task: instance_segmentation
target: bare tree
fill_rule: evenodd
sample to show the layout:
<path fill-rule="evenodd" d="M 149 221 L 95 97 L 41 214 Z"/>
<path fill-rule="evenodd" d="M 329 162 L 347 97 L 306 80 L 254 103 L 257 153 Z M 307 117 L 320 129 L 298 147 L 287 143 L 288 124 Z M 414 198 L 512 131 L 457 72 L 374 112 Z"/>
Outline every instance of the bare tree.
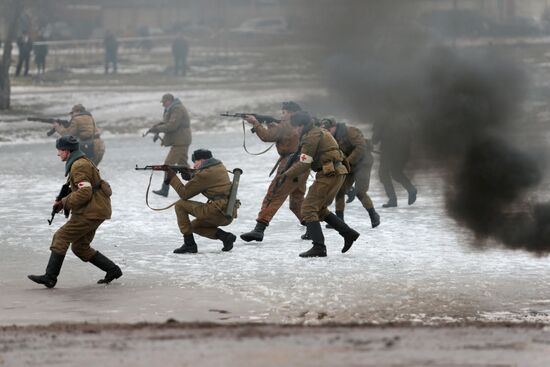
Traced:
<path fill-rule="evenodd" d="M 10 81 L 9 70 L 11 62 L 12 44 L 17 35 L 20 19 L 23 9 L 23 1 L 19 0 L 2 0 L 0 3 L 0 14 L 4 15 L 5 32 L 4 45 L 2 57 L 0 61 L 0 110 L 10 109 L 11 86 Z"/>

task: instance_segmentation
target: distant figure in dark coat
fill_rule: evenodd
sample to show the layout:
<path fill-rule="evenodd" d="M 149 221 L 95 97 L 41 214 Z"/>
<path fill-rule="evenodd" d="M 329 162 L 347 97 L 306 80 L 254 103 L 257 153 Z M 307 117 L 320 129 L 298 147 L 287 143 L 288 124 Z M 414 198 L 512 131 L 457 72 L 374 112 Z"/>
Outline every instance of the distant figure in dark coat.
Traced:
<path fill-rule="evenodd" d="M 400 183 L 408 192 L 408 204 L 411 205 L 416 201 L 417 194 L 417 190 L 403 171 L 410 157 L 411 138 L 410 133 L 410 120 L 407 116 L 395 117 L 393 116 L 385 120 L 374 123 L 372 141 L 373 145 L 380 143 L 380 155 L 379 176 L 389 200 L 383 207 L 397 207 L 397 197 L 392 181 L 394 180 Z"/>
<path fill-rule="evenodd" d="M 45 72 L 46 62 L 46 57 L 48 53 L 48 45 L 46 44 L 41 44 L 41 43 L 46 41 L 46 39 L 41 35 L 39 35 L 37 39 L 37 44 L 35 44 L 33 50 L 34 50 L 35 62 L 37 69 L 37 73 L 40 74 Z"/>
<path fill-rule="evenodd" d="M 115 36 L 111 31 L 107 30 L 103 41 L 105 52 L 105 74 L 108 74 L 110 63 L 113 67 L 113 73 L 117 72 L 118 45 L 118 42 Z"/>
<path fill-rule="evenodd" d="M 24 76 L 28 76 L 30 57 L 33 45 L 32 41 L 28 33 L 24 33 L 23 35 L 17 38 L 17 43 L 19 54 L 16 70 L 15 76 L 20 76 L 22 66 L 24 65 Z"/>
<path fill-rule="evenodd" d="M 172 52 L 174 59 L 174 71 L 177 76 L 181 71 L 181 75 L 186 76 L 188 50 L 189 48 L 187 40 L 180 34 L 179 34 L 172 44 Z"/>

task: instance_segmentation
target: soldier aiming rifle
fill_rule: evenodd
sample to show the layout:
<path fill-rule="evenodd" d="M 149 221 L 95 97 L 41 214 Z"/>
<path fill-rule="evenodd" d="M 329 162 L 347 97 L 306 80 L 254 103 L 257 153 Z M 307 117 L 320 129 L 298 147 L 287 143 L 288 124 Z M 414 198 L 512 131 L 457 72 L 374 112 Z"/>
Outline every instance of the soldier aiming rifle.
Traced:
<path fill-rule="evenodd" d="M 31 117 L 27 117 L 27 121 L 32 121 L 46 123 L 52 124 L 57 123 L 66 128 L 69 126 L 70 122 L 69 120 L 66 120 L 51 118 Z M 47 136 L 49 136 L 53 135 L 56 131 L 55 127 L 53 127 L 47 132 Z"/>

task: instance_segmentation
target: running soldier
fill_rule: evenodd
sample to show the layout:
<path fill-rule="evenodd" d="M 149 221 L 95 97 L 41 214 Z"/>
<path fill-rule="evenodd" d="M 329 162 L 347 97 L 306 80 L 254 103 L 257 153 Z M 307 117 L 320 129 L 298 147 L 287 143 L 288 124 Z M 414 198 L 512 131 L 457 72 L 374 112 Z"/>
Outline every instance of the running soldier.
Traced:
<path fill-rule="evenodd" d="M 347 160 L 350 165 L 351 171 L 347 176 L 342 187 L 338 192 L 336 196 L 335 213 L 340 219 L 344 220 L 345 196 L 355 183 L 355 191 L 356 195 L 368 213 L 370 218 L 372 228 L 377 227 L 380 223 L 380 219 L 379 214 L 375 211 L 373 203 L 367 192 L 370 182 L 370 174 L 373 163 L 372 146 L 364 137 L 360 130 L 352 126 L 348 126 L 344 123 L 337 123 L 334 117 L 321 118 L 321 125 L 331 133 L 338 143 L 341 151 L 345 154 Z"/>
<path fill-rule="evenodd" d="M 107 219 L 111 218 L 111 206 L 110 197 L 112 193 L 110 186 L 106 181 L 102 179 L 96 166 L 79 149 L 79 142 L 74 136 L 61 136 L 56 142 L 57 154 L 63 162 L 66 162 L 65 171 L 67 182 L 70 186 L 70 193 L 54 203 L 54 211 L 70 210 L 71 216 L 69 220 L 55 232 L 50 248 L 51 252 L 50 258 L 44 275 L 28 275 L 29 279 L 50 288 L 55 286 L 67 251 L 70 245 L 72 252 L 83 261 L 91 263 L 107 273 L 105 277 L 96 283 L 100 284 L 107 283 L 122 276 L 122 270 L 108 258 L 90 246 L 98 227 Z"/>
<path fill-rule="evenodd" d="M 393 181 L 394 180 L 401 184 L 406 190 L 408 194 L 408 205 L 412 205 L 417 200 L 417 189 L 403 171 L 410 157 L 411 144 L 410 119 L 406 116 L 399 116 L 390 121 L 379 121 L 374 124 L 372 140 L 373 145 L 380 143 L 380 154 L 379 177 L 383 185 L 389 201 L 381 206 L 385 208 L 397 207 L 398 203 Z"/>
<path fill-rule="evenodd" d="M 311 116 L 306 112 L 301 112 L 293 115 L 290 120 L 295 132 L 301 137 L 300 148 L 300 157 L 298 162 L 280 176 L 278 184 L 281 184 L 288 180 L 292 180 L 312 170 L 316 172 L 315 180 L 309 188 L 302 206 L 302 218 L 307 228 L 307 232 L 313 243 L 313 247 L 309 250 L 300 254 L 300 257 L 323 257 L 327 256 L 325 243 L 320 221 L 324 221 L 336 229 L 344 239 L 343 253 L 347 252 L 359 236 L 358 232 L 349 227 L 345 222 L 327 209 L 340 189 L 348 172 L 344 156 L 334 138 L 327 130 L 314 126 Z"/>
<path fill-rule="evenodd" d="M 163 132 L 164 136 L 161 140 L 161 146 L 171 147 L 165 159 L 164 164 L 169 165 L 178 165 L 189 166 L 188 161 L 188 153 L 192 140 L 190 124 L 190 118 L 188 112 L 179 99 L 174 97 L 172 94 L 167 93 L 162 96 L 161 101 L 164 108 L 163 121 L 154 126 L 148 131 L 157 135 Z M 167 197 L 169 192 L 169 184 L 163 183 L 161 189 L 152 192 L 158 195 Z M 165 176 L 165 183 L 167 181 Z"/>
<path fill-rule="evenodd" d="M 285 201 L 289 197 L 289 208 L 302 224 L 301 209 L 306 189 L 306 184 L 308 176 L 308 172 L 304 172 L 293 180 L 287 180 L 279 186 L 276 185 L 281 175 L 293 153 L 297 151 L 299 144 L 299 137 L 290 124 L 289 119 L 296 113 L 302 109 L 296 102 L 282 102 L 282 117 L 280 123 L 273 123 L 266 127 L 261 124 L 255 117 L 250 115 L 246 119 L 253 127 L 254 131 L 261 140 L 265 142 L 274 142 L 280 157 L 272 171 L 276 169 L 276 174 L 272 181 L 264 198 L 262 204 L 261 209 L 257 216 L 255 228 L 251 232 L 243 233 L 240 238 L 247 242 L 252 241 L 262 241 L 264 236 L 264 232 L 267 227 L 274 216 Z"/>

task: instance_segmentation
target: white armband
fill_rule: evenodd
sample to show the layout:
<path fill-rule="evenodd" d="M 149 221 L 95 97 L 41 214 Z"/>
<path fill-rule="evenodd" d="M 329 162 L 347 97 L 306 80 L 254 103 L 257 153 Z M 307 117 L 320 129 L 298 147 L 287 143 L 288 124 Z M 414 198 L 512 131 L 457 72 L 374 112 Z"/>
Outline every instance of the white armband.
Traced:
<path fill-rule="evenodd" d="M 91 187 L 92 186 L 90 182 L 84 181 L 82 181 L 77 184 L 78 188 L 78 189 L 87 187 Z"/>
<path fill-rule="evenodd" d="M 299 158 L 299 161 L 303 163 L 310 164 L 313 162 L 313 158 L 312 157 L 302 153 Z"/>

